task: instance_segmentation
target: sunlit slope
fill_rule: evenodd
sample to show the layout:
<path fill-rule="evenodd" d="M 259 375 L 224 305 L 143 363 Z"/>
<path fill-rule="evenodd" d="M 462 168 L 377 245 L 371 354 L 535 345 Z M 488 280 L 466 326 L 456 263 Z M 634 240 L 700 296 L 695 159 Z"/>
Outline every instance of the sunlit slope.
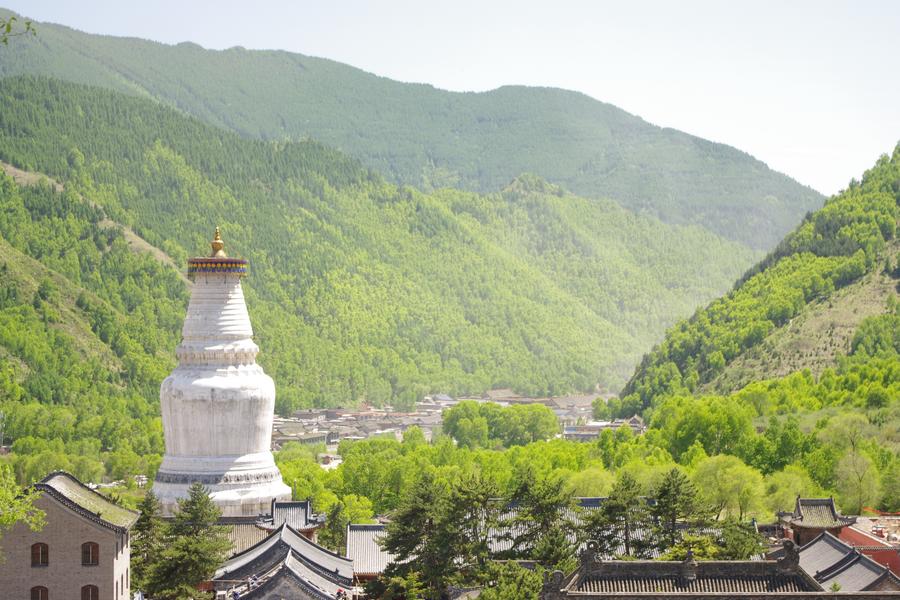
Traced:
<path fill-rule="evenodd" d="M 824 208 L 809 215 L 770 255 L 747 274 L 734 290 L 669 330 L 663 342 L 646 355 L 624 390 L 626 410 L 650 406 L 665 395 L 699 391 L 730 392 L 754 381 L 808 369 L 812 375 L 837 364 L 839 357 L 854 351 L 869 327 L 890 322 L 898 299 L 898 245 L 896 237 L 900 198 L 900 145 L 891 156 L 884 155 L 861 179 L 828 201 Z"/>
<path fill-rule="evenodd" d="M 628 212 L 615 203 L 574 197 L 534 176 L 520 176 L 500 194 L 486 195 L 447 190 L 432 195 L 390 184 L 352 159 L 318 144 L 254 141 L 211 127 L 151 101 L 89 87 L 45 79 L 15 78 L 0 81 L 0 160 L 55 177 L 179 263 L 206 248 L 213 226 L 222 226 L 229 252 L 251 259 L 251 273 L 246 286 L 252 318 L 263 351 L 260 360 L 278 383 L 279 410 L 310 404 L 335 405 L 361 400 L 407 402 L 428 391 L 477 392 L 510 385 L 526 393 L 556 393 L 622 385 L 641 353 L 675 320 L 724 290 L 753 259 L 749 251 L 697 227 L 672 226 Z"/>

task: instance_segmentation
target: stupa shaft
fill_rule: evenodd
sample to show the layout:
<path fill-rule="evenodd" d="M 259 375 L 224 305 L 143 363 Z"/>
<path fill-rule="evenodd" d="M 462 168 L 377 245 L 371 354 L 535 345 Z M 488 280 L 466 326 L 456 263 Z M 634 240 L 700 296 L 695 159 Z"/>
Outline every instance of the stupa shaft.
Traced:
<path fill-rule="evenodd" d="M 274 382 L 255 361 L 259 349 L 252 339 L 253 333 L 240 281 L 246 272 L 247 261 L 225 256 L 217 228 L 211 257 L 189 259 L 188 272 L 194 284 L 182 332 L 183 340 L 177 350 L 178 366 L 162 383 L 160 395 L 166 452 L 152 488 L 160 498 L 165 514 L 176 510 L 178 499 L 186 497 L 188 489 L 193 482 L 203 483 L 225 516 L 256 515 L 268 511 L 272 499 L 290 499 L 290 490 L 283 482 L 270 450 L 275 394 Z"/>

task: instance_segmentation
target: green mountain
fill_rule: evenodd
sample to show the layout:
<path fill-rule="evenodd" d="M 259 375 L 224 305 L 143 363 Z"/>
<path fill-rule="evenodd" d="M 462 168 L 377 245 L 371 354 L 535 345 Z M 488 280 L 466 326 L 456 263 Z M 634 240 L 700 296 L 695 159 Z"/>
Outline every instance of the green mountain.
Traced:
<path fill-rule="evenodd" d="M 772 402 L 782 410 L 803 405 L 804 397 L 811 399 L 805 409 L 818 409 L 830 404 L 883 408 L 900 397 L 900 265 L 900 243 L 896 237 L 900 215 L 900 144 L 889 158 L 886 154 L 863 177 L 813 213 L 727 294 L 669 330 L 664 340 L 646 356 L 622 392 L 621 412 L 656 406 L 666 398 L 687 394 L 730 393 L 744 389 L 739 397 L 753 404 Z M 900 406 L 894 401 L 894 418 L 900 423 Z"/>
<path fill-rule="evenodd" d="M 621 386 L 640 355 L 667 326 L 727 287 L 753 258 L 748 250 L 695 226 L 673 226 L 628 212 L 613 202 L 577 198 L 535 176 L 520 176 L 500 193 L 484 195 L 446 189 L 430 194 L 388 183 L 353 160 L 316 143 L 249 140 L 189 118 L 155 102 L 100 89 L 41 78 L 0 79 L 0 160 L 27 171 L 48 174 L 113 221 L 129 228 L 179 266 L 192 254 L 204 252 L 215 224 L 222 227 L 228 251 L 252 261 L 246 291 L 262 352 L 260 360 L 278 383 L 278 409 L 283 412 L 300 406 L 343 404 L 363 399 L 407 403 L 428 391 L 471 392 L 506 386 L 538 394 Z M 70 244 L 61 239 L 50 256 L 34 256 L 53 269 L 56 260 L 91 274 L 75 244 L 85 235 L 72 230 Z M 172 353 L 181 316 L 164 320 L 165 357 Z M 165 297 L 183 302 L 184 288 Z M 159 345 L 146 346 L 156 356 Z M 20 243 L 27 254 L 31 241 Z"/>
<path fill-rule="evenodd" d="M 188 292 L 176 271 L 128 242 L 136 235 L 104 218 L 103 211 L 78 195 L 17 171 L 21 187 L 0 171 L 0 426 L 6 444 L 12 440 L 14 451 L 28 456 L 15 464 L 21 481 L 33 481 L 55 468 L 68 469 L 86 480 L 97 480 L 106 472 L 101 457 L 131 472 L 144 472 L 162 451 L 163 441 L 157 396 L 160 381 L 174 365 L 172 349 L 178 340 L 178 323 L 183 317 Z"/>
<path fill-rule="evenodd" d="M 447 187 L 483 192 L 498 192 L 521 173 L 530 172 L 587 198 L 611 198 L 634 211 L 677 224 L 697 224 L 754 249 L 768 251 L 811 210 L 820 206 L 823 197 L 739 150 L 651 124 L 616 107 L 575 92 L 552 88 L 504 87 L 486 93 L 454 93 L 419 84 L 399 83 L 329 60 L 280 51 L 250 51 L 240 48 L 212 52 L 190 43 L 171 46 L 136 39 L 91 35 L 57 25 L 38 23 L 38 36 L 18 39 L 0 52 L 0 76 L 41 74 L 154 99 L 246 137 L 274 140 L 298 140 L 310 137 L 348 153 L 396 182 L 428 190 Z"/>

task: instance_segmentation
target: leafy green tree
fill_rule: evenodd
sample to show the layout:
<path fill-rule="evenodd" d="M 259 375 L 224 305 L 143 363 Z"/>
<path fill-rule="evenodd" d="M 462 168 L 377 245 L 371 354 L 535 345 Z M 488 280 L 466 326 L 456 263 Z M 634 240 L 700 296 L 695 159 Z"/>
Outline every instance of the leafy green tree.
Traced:
<path fill-rule="evenodd" d="M 830 419 L 825 427 L 820 431 L 819 436 L 822 441 L 840 450 L 848 449 L 853 452 L 858 452 L 864 440 L 872 436 L 873 428 L 866 416 L 858 413 L 841 413 Z"/>
<path fill-rule="evenodd" d="M 812 478 L 809 473 L 803 466 L 793 464 L 786 466 L 783 470 L 772 473 L 765 478 L 765 503 L 769 514 L 773 515 L 780 511 L 789 511 L 794 509 L 796 497 L 819 497 L 825 492 Z"/>
<path fill-rule="evenodd" d="M 469 474 L 465 474 L 452 486 L 446 513 L 443 518 L 448 540 L 457 556 L 453 563 L 462 571 L 477 577 L 483 572 L 490 556 L 490 540 L 498 525 L 502 506 L 499 487 L 492 481 L 483 477 L 478 470 Z"/>
<path fill-rule="evenodd" d="M 489 571 L 489 580 L 478 597 L 487 600 L 537 600 L 542 586 L 542 580 L 540 572 L 536 570 L 525 569 L 514 562 L 506 562 L 504 563 L 491 563 Z"/>
<path fill-rule="evenodd" d="M 567 479 L 567 487 L 575 497 L 596 497 L 608 495 L 615 481 L 615 478 L 612 472 L 604 468 L 600 463 L 573 474 Z"/>
<path fill-rule="evenodd" d="M 137 590 L 144 590 L 149 582 L 149 576 L 155 565 L 160 559 L 166 543 L 166 527 L 161 517 L 161 504 L 152 490 L 148 490 L 138 506 L 140 516 L 131 531 L 131 559 L 132 587 Z"/>
<path fill-rule="evenodd" d="M 357 496 L 353 494 L 347 494 L 333 504 L 328 512 L 325 525 L 320 531 L 318 538 L 320 544 L 336 552 L 344 553 L 346 545 L 347 526 L 351 523 L 360 524 L 373 522 L 373 515 L 372 504 L 369 498 Z"/>
<path fill-rule="evenodd" d="M 882 472 L 882 479 L 881 483 L 882 495 L 881 506 L 886 510 L 892 512 L 897 512 L 900 508 L 900 458 L 895 456 L 888 466 Z"/>
<path fill-rule="evenodd" d="M 880 498 L 880 480 L 877 465 L 864 453 L 849 450 L 838 463 L 836 473 L 838 494 L 840 505 L 846 514 L 861 514 L 864 508 L 877 503 Z"/>
<path fill-rule="evenodd" d="M 0 17 L 0 41 L 4 46 L 8 45 L 10 39 L 28 34 L 35 35 L 36 31 L 31 20 L 27 20 L 23 21 L 21 29 L 16 25 L 18 18 L 14 16 L 10 16 L 6 18 Z"/>
<path fill-rule="evenodd" d="M 420 427 L 416 426 L 411 426 L 403 432 L 403 444 L 406 446 L 417 447 L 427 443 L 425 437 L 424 433 Z"/>
<path fill-rule="evenodd" d="M 28 526 L 32 531 L 38 531 L 45 526 L 44 512 L 33 505 L 40 493 L 33 489 L 22 489 L 17 484 L 12 470 L 8 465 L 0 464 L 0 542 L 4 533 L 16 524 L 21 522 Z"/>
<path fill-rule="evenodd" d="M 755 529 L 751 524 L 729 519 L 721 524 L 720 546 L 715 558 L 722 560 L 749 560 L 764 554 L 766 550 L 766 541 Z"/>
<path fill-rule="evenodd" d="M 704 535 L 685 533 L 680 539 L 666 549 L 660 556 L 660 560 L 677 561 L 685 561 L 690 551 L 696 560 L 714 560 L 719 558 L 720 549 L 715 540 L 710 535 Z"/>
<path fill-rule="evenodd" d="M 764 496 L 763 478 L 759 471 L 743 463 L 739 458 L 725 454 L 709 457 L 699 462 L 695 467 L 692 478 L 703 503 L 711 508 L 717 519 L 730 516 L 742 522 L 747 516 L 761 512 Z"/>
<path fill-rule="evenodd" d="M 178 501 L 178 510 L 167 528 L 165 546 L 159 554 L 159 559 L 153 562 L 147 577 L 146 590 L 151 597 L 166 600 L 185 600 L 196 597 L 198 584 L 211 578 L 217 569 L 226 559 L 231 547 L 225 528 L 215 525 L 222 513 L 211 500 L 206 489 L 200 483 L 193 483 L 188 491 L 188 497 Z"/>
<path fill-rule="evenodd" d="M 510 498 L 511 503 L 516 509 L 513 516 L 504 519 L 502 523 L 507 526 L 514 556 L 536 560 L 551 566 L 557 564 L 574 555 L 574 548 L 569 540 L 569 534 L 573 529 L 573 525 L 566 516 L 573 508 L 574 499 L 566 487 L 564 479 L 558 474 L 538 472 L 533 468 L 526 467 L 520 471 Z"/>
<path fill-rule="evenodd" d="M 377 598 L 381 600 L 412 600 L 426 597 L 428 590 L 420 581 L 418 571 L 409 571 L 401 575 L 386 575 L 366 583 L 365 588 L 366 597 Z M 395 570 L 394 565 L 390 565 L 386 568 L 388 572 Z"/>

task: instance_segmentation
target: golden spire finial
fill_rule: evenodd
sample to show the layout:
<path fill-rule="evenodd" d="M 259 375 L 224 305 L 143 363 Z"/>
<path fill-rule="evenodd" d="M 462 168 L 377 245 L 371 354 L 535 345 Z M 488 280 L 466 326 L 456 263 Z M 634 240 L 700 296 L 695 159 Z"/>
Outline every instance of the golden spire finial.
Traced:
<path fill-rule="evenodd" d="M 222 240 L 219 227 L 217 226 L 215 229 L 215 234 L 214 239 L 211 243 L 212 252 L 211 257 L 225 257 L 226 255 L 224 251 L 224 243 Z"/>

